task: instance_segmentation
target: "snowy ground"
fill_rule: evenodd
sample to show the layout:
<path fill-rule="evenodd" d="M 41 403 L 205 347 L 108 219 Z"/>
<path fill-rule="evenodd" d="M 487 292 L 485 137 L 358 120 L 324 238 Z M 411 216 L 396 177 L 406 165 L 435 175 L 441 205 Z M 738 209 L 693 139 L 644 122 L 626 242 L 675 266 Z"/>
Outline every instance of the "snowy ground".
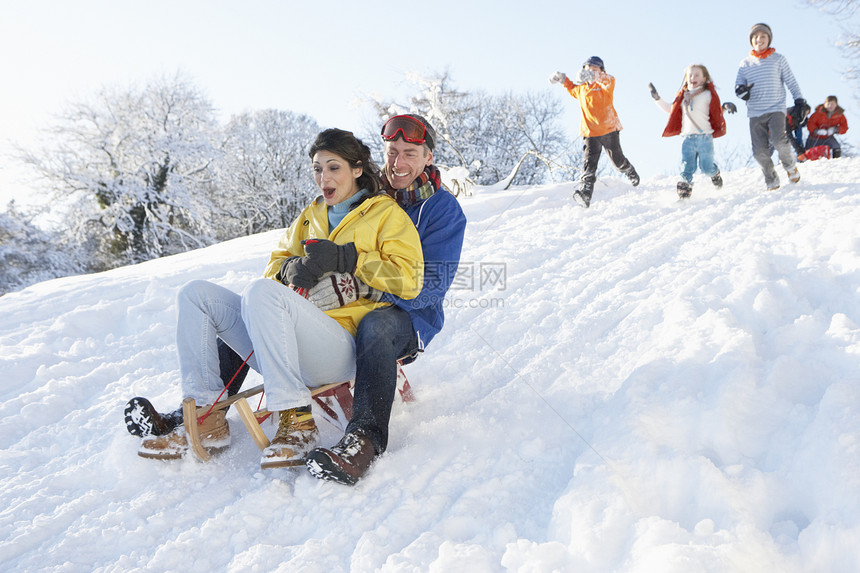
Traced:
<path fill-rule="evenodd" d="M 419 401 L 395 406 L 390 449 L 355 488 L 315 480 L 305 471 L 260 471 L 259 453 L 234 412 L 229 413 L 234 445 L 211 463 L 147 461 L 136 456 L 137 440 L 125 432 L 121 408 L 131 396 L 146 395 L 162 410 L 179 405 L 178 366 L 174 353 L 175 291 L 189 279 L 205 278 L 237 290 L 261 272 L 279 233 L 273 232 L 102 274 L 49 281 L 0 298 L 0 568 L 4 571 L 462 571 L 857 572 L 860 566 L 860 159 L 801 164 L 802 182 L 767 194 L 757 168 L 726 173 L 722 192 L 698 178 L 691 201 L 681 204 L 674 197 L 674 178 L 645 179 L 636 190 L 616 177 L 600 181 L 590 211 L 571 202 L 572 183 L 496 192 L 485 188 L 461 200 L 470 220 L 460 277 L 450 297 L 446 327 L 423 358 L 406 369 Z M 329 425 L 326 440 L 338 438 Z"/>

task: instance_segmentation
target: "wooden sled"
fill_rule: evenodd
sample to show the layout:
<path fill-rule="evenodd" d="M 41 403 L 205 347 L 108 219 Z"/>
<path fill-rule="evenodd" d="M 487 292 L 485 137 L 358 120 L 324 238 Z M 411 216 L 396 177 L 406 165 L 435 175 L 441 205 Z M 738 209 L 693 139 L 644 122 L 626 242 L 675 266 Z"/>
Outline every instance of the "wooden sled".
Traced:
<path fill-rule="evenodd" d="M 234 405 L 243 423 L 257 446 L 263 451 L 271 443 L 259 424 L 273 414 L 265 409 L 253 411 L 246 400 L 250 397 L 263 393 L 264 389 L 262 384 L 248 390 L 240 392 L 231 397 L 219 401 L 211 408 L 210 413 Z M 323 411 L 334 421 L 339 421 L 340 417 L 333 407 L 336 402 L 345 417 L 344 426 L 352 416 L 353 397 L 351 391 L 353 380 L 343 382 L 330 384 L 310 389 L 312 398 Z M 208 461 L 213 456 L 202 446 L 198 425 L 197 406 L 195 400 L 191 397 L 183 399 L 183 421 L 191 451 L 202 461 Z M 408 381 L 401 366 L 398 366 L 397 385 L 398 392 L 403 402 L 411 402 L 415 399 Z"/>

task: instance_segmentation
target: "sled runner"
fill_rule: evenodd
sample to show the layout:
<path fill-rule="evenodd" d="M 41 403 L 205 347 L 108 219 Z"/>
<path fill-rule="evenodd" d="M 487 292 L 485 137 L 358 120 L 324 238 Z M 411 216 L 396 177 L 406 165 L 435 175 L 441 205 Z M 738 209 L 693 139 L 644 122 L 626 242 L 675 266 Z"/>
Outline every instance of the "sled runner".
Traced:
<path fill-rule="evenodd" d="M 257 446 L 263 451 L 270 442 L 259 424 L 273 414 L 265 409 L 253 411 L 248 403 L 247 398 L 264 393 L 263 384 L 247 390 L 240 392 L 231 397 L 216 402 L 204 416 L 214 411 L 234 405 L 243 423 Z M 344 426 L 351 417 L 353 398 L 351 391 L 352 380 L 309 389 L 312 397 L 317 404 L 333 422 L 341 422 L 340 417 L 334 407 L 336 403 L 345 418 L 342 422 Z M 202 446 L 198 426 L 197 407 L 194 398 L 184 398 L 182 405 L 184 426 L 190 448 L 201 461 L 208 461 L 213 456 Z M 400 365 L 398 365 L 397 388 L 402 402 L 411 402 L 415 399 L 408 381 Z"/>

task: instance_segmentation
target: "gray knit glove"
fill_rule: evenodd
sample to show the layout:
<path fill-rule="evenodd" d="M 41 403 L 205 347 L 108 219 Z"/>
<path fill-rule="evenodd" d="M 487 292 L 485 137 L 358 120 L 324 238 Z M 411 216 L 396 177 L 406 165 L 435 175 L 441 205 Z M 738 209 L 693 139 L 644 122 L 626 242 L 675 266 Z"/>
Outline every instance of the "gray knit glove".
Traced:
<path fill-rule="evenodd" d="M 361 297 L 377 303 L 384 293 L 367 285 L 353 274 L 349 273 L 333 273 L 324 277 L 308 291 L 307 299 L 323 311 L 335 309 L 356 301 Z"/>
<path fill-rule="evenodd" d="M 577 79 L 580 84 L 586 84 L 595 81 L 596 75 L 594 71 L 587 68 L 583 68 L 579 70 L 577 75 Z"/>

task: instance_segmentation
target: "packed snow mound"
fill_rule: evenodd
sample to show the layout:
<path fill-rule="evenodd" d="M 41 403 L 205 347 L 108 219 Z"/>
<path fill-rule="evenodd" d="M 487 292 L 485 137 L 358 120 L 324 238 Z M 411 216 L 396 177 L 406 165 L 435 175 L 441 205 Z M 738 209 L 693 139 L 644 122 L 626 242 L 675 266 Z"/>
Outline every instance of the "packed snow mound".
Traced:
<path fill-rule="evenodd" d="M 704 177 L 696 178 L 691 200 L 678 202 L 673 177 L 653 177 L 634 189 L 619 176 L 600 180 L 588 211 L 571 201 L 575 183 L 497 190 L 479 188 L 461 201 L 469 220 L 460 273 L 448 298 L 446 327 L 417 362 L 405 368 L 418 401 L 394 406 L 389 449 L 355 488 L 319 481 L 303 470 L 260 471 L 258 450 L 232 410 L 228 415 L 234 444 L 212 462 L 157 462 L 137 457 L 138 440 L 125 432 L 122 409 L 131 396 L 147 396 L 162 410 L 178 407 L 181 398 L 174 338 L 176 289 L 191 279 L 207 279 L 237 291 L 261 273 L 280 232 L 271 232 L 100 274 L 52 280 L 0 297 L 0 480 L 0 562 L 7 571 L 534 571 L 786 572 L 860 570 L 860 270 L 860 160 L 846 159 L 801 164 L 802 182 L 767 193 L 758 168 L 727 172 L 719 192 Z M 323 440 L 336 442 L 338 429 L 329 425 Z"/>

